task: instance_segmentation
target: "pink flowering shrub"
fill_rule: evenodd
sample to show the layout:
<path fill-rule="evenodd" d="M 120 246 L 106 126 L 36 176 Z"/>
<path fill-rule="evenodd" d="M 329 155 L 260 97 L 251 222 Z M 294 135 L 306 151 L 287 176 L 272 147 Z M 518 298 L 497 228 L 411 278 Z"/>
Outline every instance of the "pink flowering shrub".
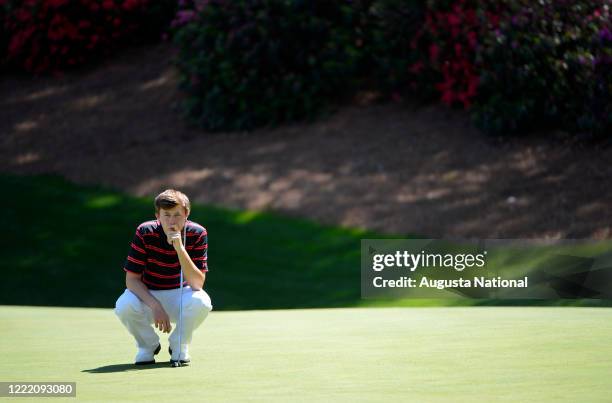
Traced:
<path fill-rule="evenodd" d="M 497 29 L 499 25 L 499 15 L 502 4 L 496 1 L 457 0 L 455 1 L 429 1 L 425 14 L 425 20 L 422 27 L 412 39 L 410 45 L 416 54 L 415 60 L 409 67 L 409 73 L 413 78 L 411 83 L 412 89 L 426 98 L 437 98 L 448 105 L 459 105 L 466 109 L 471 106 L 476 96 L 479 82 L 479 53 L 482 49 L 482 39 L 489 31 Z"/>
<path fill-rule="evenodd" d="M 2 21 L 6 43 L 6 52 L 5 61 L 11 67 L 33 73 L 58 72 L 74 66 L 81 65 L 103 57 L 126 44 L 159 39 L 161 32 L 173 16 L 176 5 L 174 1 L 163 0 L 0 0 L 0 7 L 3 11 L 4 17 Z"/>

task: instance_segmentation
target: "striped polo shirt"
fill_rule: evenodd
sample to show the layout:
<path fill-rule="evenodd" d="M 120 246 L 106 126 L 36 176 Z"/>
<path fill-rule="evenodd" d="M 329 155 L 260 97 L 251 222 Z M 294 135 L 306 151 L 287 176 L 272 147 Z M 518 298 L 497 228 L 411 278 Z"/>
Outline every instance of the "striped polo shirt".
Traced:
<path fill-rule="evenodd" d="M 143 283 L 151 290 L 164 290 L 180 288 L 180 263 L 174 247 L 167 242 L 167 237 L 159 220 L 152 220 L 140 224 L 130 245 L 130 249 L 123 270 L 141 274 Z M 187 240 L 185 244 L 188 254 L 197 268 L 204 272 L 208 272 L 207 261 L 207 232 L 204 227 L 194 222 L 187 220 L 186 225 L 186 236 Z M 187 285 L 186 280 L 182 285 Z"/>

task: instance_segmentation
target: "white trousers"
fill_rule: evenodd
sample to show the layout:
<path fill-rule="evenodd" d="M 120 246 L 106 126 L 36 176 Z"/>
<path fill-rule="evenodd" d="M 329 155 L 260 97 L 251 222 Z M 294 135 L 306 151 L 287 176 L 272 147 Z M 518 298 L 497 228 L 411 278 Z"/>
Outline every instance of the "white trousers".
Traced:
<path fill-rule="evenodd" d="M 154 320 L 152 310 L 127 288 L 116 302 L 115 313 L 123 324 L 136 340 L 136 344 L 140 348 L 154 349 L 159 344 L 159 337 L 153 327 Z M 186 285 L 183 289 L 182 305 L 182 326 L 181 345 L 187 345 L 191 343 L 193 331 L 200 326 L 212 309 L 210 297 L 204 290 L 195 291 Z M 178 340 L 178 327 L 180 288 L 170 290 L 148 290 L 152 295 L 159 301 L 170 318 L 171 322 L 175 324 L 169 337 L 170 347 L 175 351 L 179 351 Z"/>

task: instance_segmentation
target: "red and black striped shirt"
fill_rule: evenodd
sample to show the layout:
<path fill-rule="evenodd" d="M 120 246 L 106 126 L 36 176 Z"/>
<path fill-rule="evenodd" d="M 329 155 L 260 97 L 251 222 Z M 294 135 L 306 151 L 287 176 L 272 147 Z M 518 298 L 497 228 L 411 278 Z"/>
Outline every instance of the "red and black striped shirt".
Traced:
<path fill-rule="evenodd" d="M 180 287 L 180 263 L 174 247 L 167 242 L 167 237 L 159 220 L 145 222 L 139 225 L 133 240 L 130 245 L 130 249 L 123 270 L 141 274 L 143 283 L 150 289 L 157 290 L 175 289 Z M 205 228 L 194 222 L 187 220 L 186 225 L 186 241 L 185 246 L 189 256 L 197 268 L 204 272 L 208 272 L 207 261 L 207 232 Z"/>

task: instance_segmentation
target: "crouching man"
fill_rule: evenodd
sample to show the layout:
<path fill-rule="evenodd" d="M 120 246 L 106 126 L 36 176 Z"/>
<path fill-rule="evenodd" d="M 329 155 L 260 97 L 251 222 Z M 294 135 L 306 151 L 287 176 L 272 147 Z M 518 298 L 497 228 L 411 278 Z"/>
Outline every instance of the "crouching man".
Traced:
<path fill-rule="evenodd" d="M 192 340 L 192 332 L 202 324 L 212 308 L 210 297 L 203 289 L 207 270 L 207 232 L 204 227 L 187 219 L 190 212 L 190 201 L 186 195 L 176 190 L 170 189 L 158 194 L 154 203 L 156 220 L 142 223 L 137 227 L 124 267 L 126 278 L 126 289 L 116 302 L 115 312 L 123 324 L 135 339 L 138 349 L 135 359 L 137 365 L 156 363 L 154 357 L 161 349 L 159 337 L 152 325 L 164 333 L 169 333 L 169 350 L 172 365 L 186 364 L 190 362 L 188 347 Z M 178 325 L 180 311 L 182 313 L 181 330 Z M 181 269 L 183 273 L 183 289 L 181 290 Z M 173 331 L 172 322 L 176 325 Z"/>

